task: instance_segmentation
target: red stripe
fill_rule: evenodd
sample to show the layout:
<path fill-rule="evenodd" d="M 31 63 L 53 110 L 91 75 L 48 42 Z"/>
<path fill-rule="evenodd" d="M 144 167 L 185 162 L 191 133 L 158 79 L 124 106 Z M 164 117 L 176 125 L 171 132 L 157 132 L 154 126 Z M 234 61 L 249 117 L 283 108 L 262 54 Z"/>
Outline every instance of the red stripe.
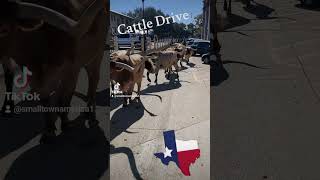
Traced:
<path fill-rule="evenodd" d="M 196 149 L 192 150 L 184 151 L 177 152 L 178 157 L 179 167 L 184 175 L 189 176 L 190 176 L 190 172 L 189 168 L 191 164 L 195 163 L 196 159 L 198 159 L 200 156 L 200 149 Z"/>

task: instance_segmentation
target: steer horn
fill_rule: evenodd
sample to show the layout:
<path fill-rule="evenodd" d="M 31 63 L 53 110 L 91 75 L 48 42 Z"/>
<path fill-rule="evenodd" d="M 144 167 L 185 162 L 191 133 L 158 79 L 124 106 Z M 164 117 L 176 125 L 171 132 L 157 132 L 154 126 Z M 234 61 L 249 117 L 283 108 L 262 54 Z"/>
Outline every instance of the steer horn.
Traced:
<path fill-rule="evenodd" d="M 70 33 L 70 35 L 79 37 L 83 35 L 88 29 L 97 13 L 103 8 L 103 0 L 94 0 L 84 11 L 81 15 L 78 22 L 66 16 L 59 12 L 49 8 L 37 4 L 25 2 L 21 2 L 21 0 L 10 0 L 10 2 L 17 4 L 17 12 L 16 16 L 19 18 L 28 19 L 42 19 L 47 23 L 57 28 L 66 32 Z"/>
<path fill-rule="evenodd" d="M 25 27 L 21 25 L 18 25 L 18 29 L 19 29 L 24 32 L 29 32 L 34 31 L 39 29 L 43 26 L 44 22 L 42 19 L 39 23 L 29 28 L 30 27 Z"/>
<path fill-rule="evenodd" d="M 125 69 L 131 72 L 134 72 L 135 69 L 129 65 L 124 63 L 114 61 L 110 61 L 116 65 L 114 66 L 120 68 Z"/>

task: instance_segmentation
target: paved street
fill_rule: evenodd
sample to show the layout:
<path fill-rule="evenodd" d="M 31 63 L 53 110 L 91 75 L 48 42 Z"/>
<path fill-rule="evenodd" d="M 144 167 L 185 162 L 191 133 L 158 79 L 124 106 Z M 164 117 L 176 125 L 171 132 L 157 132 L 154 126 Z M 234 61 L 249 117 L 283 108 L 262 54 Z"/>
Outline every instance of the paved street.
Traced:
<path fill-rule="evenodd" d="M 209 66 L 201 63 L 200 57 L 191 57 L 189 66 L 183 63 L 185 67 L 179 72 L 180 82 L 165 79 L 163 70 L 159 70 L 158 85 L 156 85 L 152 82 L 149 86 L 145 76 L 143 80 L 141 100 L 145 110 L 138 103 L 132 104 L 126 108 L 122 108 L 122 99 L 118 98 L 111 100 L 111 143 L 114 147 L 111 151 L 111 162 L 110 173 L 112 179 L 117 180 L 140 178 L 147 179 L 157 179 L 160 177 L 167 180 L 176 179 L 192 179 L 196 180 L 201 179 L 210 179 L 209 175 L 210 163 L 210 120 L 210 114 L 209 109 L 210 103 Z M 175 164 L 171 162 L 168 166 L 163 165 L 153 154 L 159 152 L 164 152 L 164 141 L 162 133 L 167 130 L 175 130 L 176 139 L 183 140 L 197 140 L 201 152 L 200 158 L 190 167 L 191 177 L 184 176 Z M 152 73 L 150 77 L 153 82 L 155 77 Z"/>
<path fill-rule="evenodd" d="M 106 180 L 108 176 L 108 155 L 109 147 L 105 138 L 108 136 L 107 127 L 107 117 L 108 94 L 106 90 L 108 86 L 107 79 L 106 61 L 105 58 L 101 66 L 100 79 L 97 91 L 97 105 L 96 116 L 100 123 L 100 128 L 94 128 L 88 129 L 82 126 L 84 124 L 77 124 L 73 130 L 59 135 L 53 144 L 49 145 L 39 145 L 40 133 L 43 128 L 44 122 L 43 113 L 24 113 L 8 118 L 0 117 L 0 180 L 32 179 L 33 180 L 68 180 L 75 179 Z M 73 97 L 72 102 L 72 107 L 87 106 L 83 99 L 82 99 L 86 93 L 88 84 L 87 74 L 83 68 L 80 74 L 76 91 L 78 95 Z M 4 84 L 2 75 L 2 66 L 0 72 L 0 103 L 2 107 L 4 96 Z M 79 122 L 83 122 L 79 116 L 79 112 L 69 114 L 71 120 L 75 119 Z M 19 106 L 31 106 L 27 102 L 26 104 L 17 102 Z M 60 127 L 57 133 L 61 133 Z M 60 124 L 58 120 L 57 125 Z"/>
<path fill-rule="evenodd" d="M 270 0 L 265 1 L 257 0 L 258 4 L 253 3 L 253 9 L 245 9 L 238 1 L 233 4 L 234 17 L 238 19 L 238 25 L 220 34 L 220 40 L 222 44 L 222 60 L 240 61 L 264 67 L 268 69 L 259 69 L 235 63 L 224 64 L 225 69 L 214 67 L 211 76 L 211 80 L 214 86 L 211 92 L 211 112 L 213 127 L 212 131 L 213 145 L 211 150 L 214 179 L 219 180 L 256 180 L 261 179 L 284 180 L 314 180 L 319 179 L 318 169 L 320 158 L 319 130 L 320 124 L 320 68 L 320 25 L 320 11 L 304 9 L 295 5 L 300 2 L 293 0 L 286 1 Z M 222 2 L 219 7 L 221 11 Z"/>

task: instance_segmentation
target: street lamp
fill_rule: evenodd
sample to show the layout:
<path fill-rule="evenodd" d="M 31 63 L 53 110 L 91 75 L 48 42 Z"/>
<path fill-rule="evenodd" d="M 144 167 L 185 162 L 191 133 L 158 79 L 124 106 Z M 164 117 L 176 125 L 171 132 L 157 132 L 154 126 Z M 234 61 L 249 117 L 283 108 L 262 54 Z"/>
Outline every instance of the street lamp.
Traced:
<path fill-rule="evenodd" d="M 143 30 L 143 45 L 144 49 L 143 47 L 144 53 L 146 50 L 146 45 L 145 47 L 146 41 L 145 33 Z M 142 19 L 146 18 L 145 17 L 144 12 L 144 0 L 142 0 Z"/>

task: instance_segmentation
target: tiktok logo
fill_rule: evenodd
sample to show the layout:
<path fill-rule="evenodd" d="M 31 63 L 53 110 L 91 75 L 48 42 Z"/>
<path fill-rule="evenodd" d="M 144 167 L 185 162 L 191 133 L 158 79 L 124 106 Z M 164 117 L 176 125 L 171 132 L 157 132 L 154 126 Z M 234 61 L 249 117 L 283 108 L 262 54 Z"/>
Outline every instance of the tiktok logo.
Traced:
<path fill-rule="evenodd" d="M 32 72 L 28 70 L 28 68 L 27 67 L 23 67 L 22 73 L 15 76 L 14 79 L 14 85 L 18 88 L 25 88 L 28 84 L 28 76 L 31 76 L 32 74 Z"/>

